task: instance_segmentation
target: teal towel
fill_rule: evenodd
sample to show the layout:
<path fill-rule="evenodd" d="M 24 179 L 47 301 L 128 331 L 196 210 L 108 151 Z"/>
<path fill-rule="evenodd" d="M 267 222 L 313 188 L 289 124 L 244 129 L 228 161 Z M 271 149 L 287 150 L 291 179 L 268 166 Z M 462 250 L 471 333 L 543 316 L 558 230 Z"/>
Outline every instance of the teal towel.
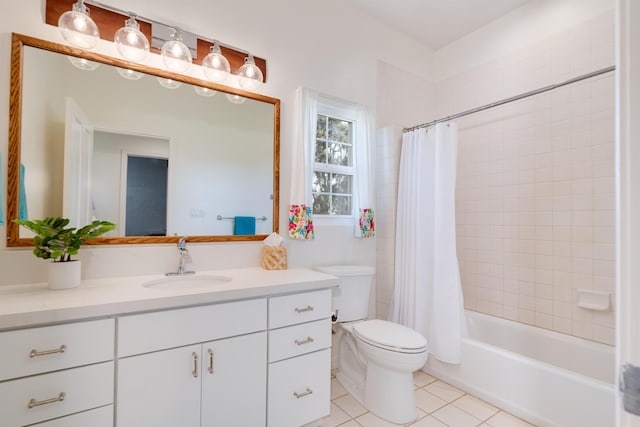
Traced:
<path fill-rule="evenodd" d="M 25 167 L 21 162 L 20 166 L 19 185 L 19 220 L 27 220 L 28 218 L 27 202 L 25 186 Z"/>
<path fill-rule="evenodd" d="M 252 216 L 234 216 L 234 235 L 255 235 L 256 218 Z"/>
<path fill-rule="evenodd" d="M 2 159 L 0 155 L 0 226 L 5 225 L 5 223 L 3 211 L 2 190 L 2 181 L 1 183 L 2 177 Z"/>

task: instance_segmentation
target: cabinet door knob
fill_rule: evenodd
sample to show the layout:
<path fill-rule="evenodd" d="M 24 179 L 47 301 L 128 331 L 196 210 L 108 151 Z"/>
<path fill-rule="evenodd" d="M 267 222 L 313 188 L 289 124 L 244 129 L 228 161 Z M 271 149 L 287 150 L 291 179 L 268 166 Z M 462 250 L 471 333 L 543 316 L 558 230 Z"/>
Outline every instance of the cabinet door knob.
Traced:
<path fill-rule="evenodd" d="M 298 399 L 312 394 L 314 392 L 309 388 L 307 387 L 305 391 L 300 393 L 297 392 L 293 392 L 293 395 Z"/>
<path fill-rule="evenodd" d="M 313 343 L 314 341 L 315 340 L 311 337 L 309 336 L 304 340 L 294 340 L 295 344 L 296 344 L 299 346 L 310 343 Z"/>
<path fill-rule="evenodd" d="M 60 392 L 58 396 L 48 399 L 40 401 L 39 401 L 34 398 L 30 399 L 28 406 L 29 409 L 39 406 L 63 401 L 65 397 L 65 393 L 64 392 Z"/>
<path fill-rule="evenodd" d="M 198 356 L 196 352 L 192 352 L 193 364 L 193 368 L 192 373 L 193 377 L 198 377 Z"/>
<path fill-rule="evenodd" d="M 209 357 L 209 365 L 208 370 L 210 374 L 213 374 L 214 364 L 214 353 L 212 349 L 208 349 Z"/>
<path fill-rule="evenodd" d="M 313 311 L 314 309 L 312 306 L 308 305 L 307 306 L 302 308 L 297 307 L 293 310 L 296 311 L 297 313 L 301 313 L 309 311 Z"/>
<path fill-rule="evenodd" d="M 53 355 L 51 354 L 64 353 L 66 350 L 66 345 L 61 345 L 59 348 L 47 350 L 40 351 L 35 349 L 32 349 L 29 354 L 29 358 L 33 358 L 38 356 Z"/>

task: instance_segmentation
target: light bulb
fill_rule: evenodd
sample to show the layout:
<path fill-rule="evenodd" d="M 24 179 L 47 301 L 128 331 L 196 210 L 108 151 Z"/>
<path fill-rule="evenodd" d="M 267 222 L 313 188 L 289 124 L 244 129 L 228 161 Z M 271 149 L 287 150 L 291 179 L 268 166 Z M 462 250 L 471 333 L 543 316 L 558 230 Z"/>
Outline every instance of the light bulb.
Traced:
<path fill-rule="evenodd" d="M 241 104 L 245 102 L 246 100 L 246 98 L 236 94 L 227 93 L 226 96 L 229 102 L 233 103 L 234 104 Z"/>
<path fill-rule="evenodd" d="M 168 89 L 175 89 L 179 88 L 182 84 L 182 82 L 167 78 L 157 77 L 158 82 L 164 87 Z"/>
<path fill-rule="evenodd" d="M 161 53 L 165 67 L 170 71 L 178 73 L 184 73 L 189 69 L 192 63 L 192 57 L 189 48 L 182 42 L 182 38 L 177 29 L 172 36 L 172 40 L 166 42 L 161 49 Z"/>
<path fill-rule="evenodd" d="M 76 67 L 82 70 L 87 71 L 92 71 L 98 68 L 100 65 L 99 63 L 82 58 L 75 57 L 71 56 L 67 56 L 67 59 Z"/>
<path fill-rule="evenodd" d="M 114 40 L 117 49 L 121 56 L 126 59 L 135 62 L 141 62 L 145 60 L 149 53 L 150 49 L 150 45 L 146 36 L 140 31 L 140 27 L 133 14 L 129 18 L 125 23 L 125 26 L 121 28 L 115 33 Z"/>
<path fill-rule="evenodd" d="M 73 4 L 71 11 L 64 12 L 59 18 L 58 22 L 58 26 L 64 39 L 73 46 L 85 49 L 91 49 L 96 46 L 99 38 L 99 31 L 97 26 L 93 20 L 89 17 L 89 11 L 84 5 L 83 0 L 79 0 L 78 2 Z"/>
<path fill-rule="evenodd" d="M 144 76 L 144 73 L 128 69 L 116 67 L 116 69 L 120 76 L 127 79 L 132 80 L 138 80 Z"/>
<path fill-rule="evenodd" d="M 256 90 L 263 81 L 263 74 L 261 70 L 256 66 L 253 55 L 249 54 L 245 59 L 245 64 L 238 69 L 239 82 L 240 86 L 248 90 Z"/>
<path fill-rule="evenodd" d="M 202 65 L 206 78 L 211 81 L 218 82 L 223 82 L 228 78 L 230 70 L 230 64 L 226 57 L 222 55 L 219 44 L 216 40 L 210 48 L 210 53 L 202 60 Z"/>
<path fill-rule="evenodd" d="M 194 86 L 194 89 L 197 94 L 204 97 L 210 97 L 216 94 L 217 91 L 214 90 L 209 88 L 198 86 Z"/>

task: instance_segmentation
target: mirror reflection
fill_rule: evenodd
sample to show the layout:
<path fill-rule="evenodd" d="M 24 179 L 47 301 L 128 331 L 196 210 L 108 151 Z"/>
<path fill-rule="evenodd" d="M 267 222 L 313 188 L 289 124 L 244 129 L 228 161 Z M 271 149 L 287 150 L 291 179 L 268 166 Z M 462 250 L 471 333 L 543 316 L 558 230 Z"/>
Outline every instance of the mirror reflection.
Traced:
<path fill-rule="evenodd" d="M 184 83 L 102 64 L 90 71 L 74 66 L 66 55 L 24 45 L 20 160 L 25 172 L 21 180 L 26 195 L 25 214 L 32 218 L 60 215 L 71 218 L 74 223 L 82 225 L 95 218 L 111 221 L 119 225 L 111 236 L 228 236 L 234 234 L 234 216 L 256 217 L 255 234 L 267 234 L 274 230 L 274 179 L 277 169 L 274 152 L 277 148 L 274 103 L 221 93 Z"/>

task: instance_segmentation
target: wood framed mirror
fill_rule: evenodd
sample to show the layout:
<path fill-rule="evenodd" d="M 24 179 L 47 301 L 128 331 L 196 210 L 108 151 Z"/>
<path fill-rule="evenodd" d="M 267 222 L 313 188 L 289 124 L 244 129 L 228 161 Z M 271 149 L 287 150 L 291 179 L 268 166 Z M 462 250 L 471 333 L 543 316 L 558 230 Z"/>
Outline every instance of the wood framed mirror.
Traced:
<path fill-rule="evenodd" d="M 33 240 L 11 220 L 18 218 L 39 219 L 49 216 L 60 216 L 72 219 L 72 225 L 82 226 L 94 219 L 113 221 L 119 227 L 110 235 L 92 240 L 91 245 L 173 243 L 186 234 L 191 242 L 258 241 L 279 229 L 279 168 L 280 100 L 186 76 L 19 34 L 12 34 L 10 89 L 7 212 L 7 246 L 30 246 Z M 234 235 L 234 217 L 256 217 L 255 234 Z"/>

